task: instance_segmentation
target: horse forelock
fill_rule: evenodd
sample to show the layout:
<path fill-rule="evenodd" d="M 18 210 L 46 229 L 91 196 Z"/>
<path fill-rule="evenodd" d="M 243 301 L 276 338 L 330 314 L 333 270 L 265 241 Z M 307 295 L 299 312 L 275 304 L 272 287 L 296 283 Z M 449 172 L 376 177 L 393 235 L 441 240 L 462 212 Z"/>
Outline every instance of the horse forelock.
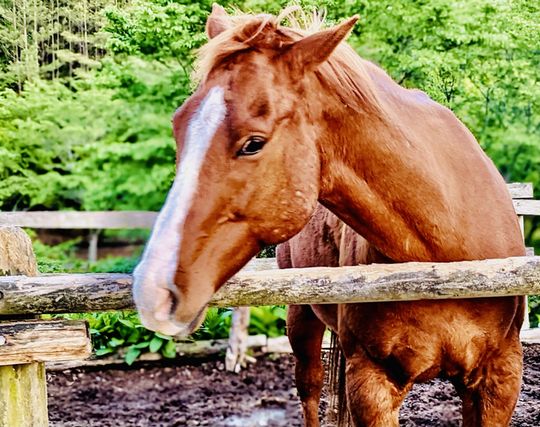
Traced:
<path fill-rule="evenodd" d="M 238 13 L 228 17 L 228 28 L 199 48 L 192 78 L 195 83 L 204 82 L 212 71 L 238 53 L 259 50 L 272 50 L 278 52 L 289 45 L 324 28 L 326 19 L 323 14 L 316 13 L 308 14 L 298 6 L 292 6 L 285 9 L 278 15 L 261 14 L 257 15 Z M 341 43 L 327 60 L 319 66 L 315 72 L 328 89 L 352 109 L 358 111 L 384 112 L 384 107 L 377 93 L 370 71 L 376 68 L 380 73 L 385 72 L 360 57 L 347 43 Z M 284 20 L 288 21 L 289 26 L 281 25 Z"/>

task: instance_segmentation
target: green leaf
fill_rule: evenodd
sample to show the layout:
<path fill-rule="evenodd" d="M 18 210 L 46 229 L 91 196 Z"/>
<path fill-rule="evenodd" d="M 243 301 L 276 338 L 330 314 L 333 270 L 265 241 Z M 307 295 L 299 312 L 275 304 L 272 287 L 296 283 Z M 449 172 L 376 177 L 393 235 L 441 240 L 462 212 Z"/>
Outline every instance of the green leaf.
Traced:
<path fill-rule="evenodd" d="M 108 354 L 113 353 L 115 350 L 111 348 L 102 348 L 95 350 L 95 355 L 99 357 Z"/>
<path fill-rule="evenodd" d="M 167 358 L 174 358 L 176 355 L 176 346 L 174 340 L 170 339 L 172 340 L 167 341 L 165 345 L 162 347 L 161 352 L 162 355 Z"/>
<path fill-rule="evenodd" d="M 134 328 L 135 326 L 132 322 L 126 319 L 119 319 L 118 321 L 122 324 L 128 327 L 129 328 Z"/>
<path fill-rule="evenodd" d="M 124 358 L 126 363 L 129 365 L 132 365 L 134 361 L 138 358 L 141 353 L 140 349 L 134 347 L 130 347 L 126 353 Z"/>
<path fill-rule="evenodd" d="M 110 339 L 108 344 L 112 347 L 117 347 L 122 345 L 126 341 L 123 339 L 121 339 L 114 337 Z"/>
<path fill-rule="evenodd" d="M 154 335 L 165 340 L 170 340 L 172 337 L 171 336 L 162 334 L 158 332 L 155 332 Z"/>
<path fill-rule="evenodd" d="M 155 337 L 150 341 L 149 346 L 149 350 L 154 353 L 158 351 L 160 351 L 159 350 L 163 344 L 163 340 L 162 339 L 158 337 Z"/>
<path fill-rule="evenodd" d="M 139 349 L 143 349 L 149 347 L 150 343 L 150 341 L 145 341 L 147 342 L 142 342 L 135 345 L 132 347 Z"/>

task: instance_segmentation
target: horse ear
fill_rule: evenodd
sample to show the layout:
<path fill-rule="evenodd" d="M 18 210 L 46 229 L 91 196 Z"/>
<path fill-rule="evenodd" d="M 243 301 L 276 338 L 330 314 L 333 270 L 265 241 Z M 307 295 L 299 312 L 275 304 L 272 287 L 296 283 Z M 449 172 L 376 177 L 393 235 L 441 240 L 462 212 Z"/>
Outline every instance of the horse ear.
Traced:
<path fill-rule="evenodd" d="M 217 36 L 224 31 L 229 28 L 228 15 L 224 8 L 216 3 L 212 4 L 212 10 L 207 20 L 206 25 L 206 33 L 209 39 L 211 39 Z"/>
<path fill-rule="evenodd" d="M 308 36 L 292 44 L 283 56 L 284 60 L 296 71 L 303 74 L 314 69 L 328 58 L 337 46 L 344 40 L 345 40 L 360 17 L 355 15 L 338 25 L 333 27 Z"/>

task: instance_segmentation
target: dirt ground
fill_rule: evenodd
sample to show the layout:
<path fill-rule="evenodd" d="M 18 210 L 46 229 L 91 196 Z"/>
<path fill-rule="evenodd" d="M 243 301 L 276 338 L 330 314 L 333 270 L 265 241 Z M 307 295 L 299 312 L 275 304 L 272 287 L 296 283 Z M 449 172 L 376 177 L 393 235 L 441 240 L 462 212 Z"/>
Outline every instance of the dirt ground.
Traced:
<path fill-rule="evenodd" d="M 302 425 L 300 407 L 293 380 L 294 365 L 290 354 L 274 358 L 262 357 L 239 375 L 223 372 L 223 362 L 214 360 L 174 366 L 140 367 L 128 370 L 111 369 L 103 370 L 75 370 L 48 373 L 50 423 L 52 427 L 173 426 L 258 427 L 294 427 Z M 449 383 L 434 381 L 426 384 L 417 385 L 409 395 L 401 411 L 401 425 L 409 427 L 418 426 L 461 426 L 459 400 Z M 540 345 L 525 347 L 525 373 L 521 396 L 512 421 L 514 427 L 540 427 Z"/>

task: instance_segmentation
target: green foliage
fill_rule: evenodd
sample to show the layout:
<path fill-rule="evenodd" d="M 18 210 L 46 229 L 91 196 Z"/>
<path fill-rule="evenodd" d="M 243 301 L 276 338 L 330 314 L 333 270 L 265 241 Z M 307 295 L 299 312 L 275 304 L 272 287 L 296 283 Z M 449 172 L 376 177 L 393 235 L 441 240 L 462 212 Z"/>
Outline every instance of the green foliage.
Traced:
<path fill-rule="evenodd" d="M 232 313 L 232 309 L 214 308 L 208 308 L 205 319 L 202 326 L 193 334 L 193 338 L 197 340 L 228 338 L 231 324 Z"/>
<path fill-rule="evenodd" d="M 540 296 L 531 296 L 528 298 L 529 312 L 529 319 L 531 327 L 539 327 L 540 325 Z"/>
<path fill-rule="evenodd" d="M 44 244 L 37 238 L 35 233 L 31 229 L 26 231 L 32 238 L 33 247 L 36 257 L 40 273 L 76 273 L 85 272 L 100 273 L 104 272 L 117 273 L 131 273 L 139 260 L 139 256 L 135 255 L 131 257 L 110 257 L 98 260 L 90 265 L 87 261 L 77 257 L 75 253 L 81 239 L 74 239 L 52 246 Z"/>
<path fill-rule="evenodd" d="M 280 336 L 285 334 L 286 312 L 286 308 L 283 306 L 263 306 L 261 307 L 251 307 L 250 312 L 251 315 L 250 320 L 250 324 L 248 330 L 250 334 L 264 334 L 270 337 Z"/>
<path fill-rule="evenodd" d="M 276 245 L 272 245 L 264 248 L 261 251 L 257 256 L 259 258 L 272 258 L 276 256 Z"/>
<path fill-rule="evenodd" d="M 36 237 L 36 233 L 32 230 L 26 230 L 32 239 L 33 249 L 37 259 L 38 269 L 40 273 L 49 273 L 72 272 L 83 270 L 85 266 L 85 261 L 75 257 L 76 246 L 79 242 L 79 239 L 69 240 L 57 245 L 52 246 L 44 244 Z"/>
<path fill-rule="evenodd" d="M 170 128 L 170 115 L 191 93 L 189 78 L 194 50 L 204 42 L 204 25 L 212 1 L 128 0 L 124 1 L 90 0 L 83 5 L 76 2 L 22 2 L 11 0 L 0 11 L 0 39 L 5 54 L 0 65 L 0 141 L 0 209 L 159 209 L 174 174 L 175 151 Z M 421 88 L 434 98 L 452 108 L 474 133 L 508 181 L 532 181 L 540 196 L 540 73 L 540 4 L 524 0 L 472 1 L 424 0 L 415 2 L 359 0 L 305 0 L 298 2 L 307 10 L 326 8 L 329 23 L 357 13 L 362 17 L 349 41 L 361 55 L 378 63 L 405 86 Z M 232 3 L 241 9 L 276 13 L 289 2 L 282 0 L 246 0 L 238 2 L 220 2 L 227 7 Z M 84 61 L 61 61 L 60 52 L 86 56 L 100 67 L 83 65 Z M 527 235 L 529 243 L 540 244 L 537 228 L 540 219 L 534 219 Z M 22 68 L 22 84 L 13 86 L 15 70 Z"/>
<path fill-rule="evenodd" d="M 94 354 L 98 357 L 103 357 L 123 350 L 126 363 L 130 365 L 144 352 L 158 353 L 167 358 L 174 358 L 176 354 L 176 347 L 172 337 L 150 331 L 142 326 L 135 312 L 106 312 L 102 313 L 72 314 L 54 316 L 55 318 L 82 319 L 88 322 Z"/>

